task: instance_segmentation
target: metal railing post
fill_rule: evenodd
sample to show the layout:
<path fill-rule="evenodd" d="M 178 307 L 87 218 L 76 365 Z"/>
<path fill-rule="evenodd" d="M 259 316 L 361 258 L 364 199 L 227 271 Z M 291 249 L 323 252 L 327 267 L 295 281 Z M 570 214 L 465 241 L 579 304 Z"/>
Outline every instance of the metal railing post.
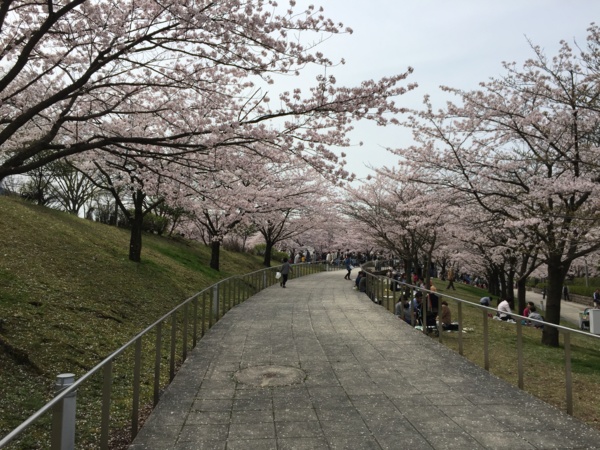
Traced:
<path fill-rule="evenodd" d="M 462 302 L 458 302 L 458 318 L 459 326 L 458 345 L 459 353 L 462 357 L 463 355 L 463 321 L 462 306 Z"/>
<path fill-rule="evenodd" d="M 208 329 L 212 328 L 214 312 L 213 309 L 213 297 L 215 296 L 208 293 L 209 304 L 208 311 L 209 321 L 208 325 Z M 214 286 L 213 289 L 214 291 Z"/>
<path fill-rule="evenodd" d="M 422 297 L 422 304 L 421 308 L 422 312 L 421 322 L 422 326 L 422 330 L 424 334 L 427 334 L 428 329 L 427 328 L 427 311 L 428 313 L 427 304 L 427 297 L 426 295 Z"/>
<path fill-rule="evenodd" d="M 202 296 L 202 304 L 201 325 L 201 337 L 203 337 L 205 333 L 206 312 L 206 292 L 204 292 Z"/>
<path fill-rule="evenodd" d="M 571 357 L 570 334 L 568 331 L 564 333 L 564 345 L 565 367 L 565 378 L 566 398 L 567 414 L 573 416 L 573 406 L 572 383 Z"/>
<path fill-rule="evenodd" d="M 391 278 L 387 277 L 386 282 L 386 294 L 387 304 L 386 309 L 389 311 L 393 312 L 393 309 L 390 309 L 390 304 L 391 302 L 393 306 L 393 298 L 391 297 L 392 293 L 391 288 Z"/>
<path fill-rule="evenodd" d="M 176 346 L 177 324 L 177 315 L 175 310 L 172 315 L 171 332 L 170 355 L 170 373 L 169 380 L 171 383 L 175 376 L 175 364 Z"/>
<path fill-rule="evenodd" d="M 227 312 L 226 307 L 226 288 L 224 283 L 220 282 L 218 286 L 219 286 L 218 291 L 219 289 L 219 303 L 221 311 L 220 318 L 222 318 L 225 314 Z"/>
<path fill-rule="evenodd" d="M 523 346 L 522 329 L 522 325 L 521 320 L 517 320 L 516 326 L 517 338 L 517 360 L 518 382 L 518 386 L 520 389 L 524 389 L 524 379 L 523 356 Z"/>
<path fill-rule="evenodd" d="M 153 397 L 153 405 L 155 406 L 158 404 L 160 392 L 160 380 L 161 358 L 162 336 L 162 322 L 159 322 L 156 327 L 155 350 L 155 363 L 154 374 Z"/>
<path fill-rule="evenodd" d="M 52 427 L 51 450 L 71 450 L 75 448 L 76 409 L 76 390 L 67 395 L 58 403 L 54 406 L 52 416 Z M 55 394 L 58 394 L 70 386 L 75 382 L 75 375 L 71 373 L 65 373 L 57 376 L 55 384 Z"/>
<path fill-rule="evenodd" d="M 231 310 L 233 306 L 232 303 L 232 280 L 228 279 L 225 284 L 224 287 L 226 290 L 227 307 L 227 311 Z"/>
<path fill-rule="evenodd" d="M 188 333 L 188 327 L 189 321 L 188 317 L 189 305 L 187 302 L 184 306 L 184 312 L 183 310 L 184 318 L 183 328 L 182 341 L 182 359 L 184 362 L 187 358 Z"/>
<path fill-rule="evenodd" d="M 132 405 L 132 414 L 131 433 L 132 439 L 136 437 L 139 427 L 139 413 L 140 391 L 141 368 L 142 338 L 140 337 L 135 341 L 134 362 L 133 394 Z"/>
<path fill-rule="evenodd" d="M 113 359 L 104 366 L 103 371 L 102 405 L 101 410 L 100 443 L 99 447 L 103 450 L 108 450 L 109 446 L 110 413 L 111 405 L 112 379 Z"/>
<path fill-rule="evenodd" d="M 487 310 L 483 310 L 483 325 L 484 355 L 484 367 L 486 371 L 489 371 L 490 364 L 489 363 L 489 342 L 488 323 L 488 319 Z"/>
<path fill-rule="evenodd" d="M 196 296 L 193 301 L 193 348 L 195 348 L 197 344 L 198 326 L 197 328 L 198 314 L 198 299 Z"/>
<path fill-rule="evenodd" d="M 212 305 L 213 309 L 212 314 L 215 318 L 216 323 L 219 319 L 219 284 L 213 286 L 212 293 Z"/>

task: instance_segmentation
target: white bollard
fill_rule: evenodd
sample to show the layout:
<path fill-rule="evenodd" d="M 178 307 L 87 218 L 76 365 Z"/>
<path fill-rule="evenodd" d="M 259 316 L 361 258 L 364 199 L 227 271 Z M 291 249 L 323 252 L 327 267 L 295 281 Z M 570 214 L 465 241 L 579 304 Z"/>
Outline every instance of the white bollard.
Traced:
<path fill-rule="evenodd" d="M 73 450 L 75 446 L 76 398 L 76 389 L 64 397 L 53 409 L 52 426 L 52 435 L 51 450 Z M 75 375 L 70 373 L 58 375 L 55 384 L 55 394 L 58 394 L 70 386 L 75 382 Z"/>

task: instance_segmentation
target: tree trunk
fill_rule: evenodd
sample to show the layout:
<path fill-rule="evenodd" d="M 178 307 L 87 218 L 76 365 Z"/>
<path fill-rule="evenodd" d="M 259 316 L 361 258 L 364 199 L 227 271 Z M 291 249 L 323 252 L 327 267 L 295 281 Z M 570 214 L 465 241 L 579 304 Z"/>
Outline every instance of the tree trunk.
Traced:
<path fill-rule="evenodd" d="M 497 278 L 495 270 L 491 267 L 486 268 L 486 273 L 488 285 L 488 291 L 490 295 L 498 295 L 497 284 Z"/>
<path fill-rule="evenodd" d="M 114 214 L 114 226 L 117 226 L 118 228 L 119 222 L 118 224 L 119 212 L 119 205 L 117 201 L 115 199 Z M 109 216 L 109 224 L 110 222 L 110 214 Z"/>
<path fill-rule="evenodd" d="M 429 270 L 431 254 L 427 254 L 425 264 L 425 274 L 423 274 L 423 281 L 426 289 L 430 289 L 430 272 Z"/>
<path fill-rule="evenodd" d="M 273 247 L 273 243 L 267 240 L 266 245 L 264 259 L 263 264 L 266 268 L 271 266 L 271 255 Z"/>
<path fill-rule="evenodd" d="M 133 195 L 134 209 L 134 216 L 130 220 L 131 230 L 129 254 L 129 259 L 134 262 L 140 262 L 141 260 L 142 241 L 143 219 L 143 203 L 145 195 L 141 191 L 137 191 L 137 193 Z"/>
<path fill-rule="evenodd" d="M 219 271 L 220 252 L 220 248 L 221 242 L 217 240 L 213 240 L 211 243 L 211 254 L 210 267 L 215 270 Z"/>
<path fill-rule="evenodd" d="M 526 278 L 520 278 L 517 282 L 517 289 L 518 307 L 518 311 L 521 316 L 523 312 L 526 304 Z"/>
<path fill-rule="evenodd" d="M 445 281 L 446 277 L 446 272 L 447 260 L 446 258 L 442 258 L 441 261 L 441 266 L 440 279 L 443 281 Z"/>
<path fill-rule="evenodd" d="M 554 324 L 560 324 L 560 315 L 562 292 L 566 271 L 562 266 L 560 259 L 556 257 L 556 260 L 550 259 L 548 262 L 548 277 L 546 297 L 546 302 L 544 316 L 545 321 Z M 559 347 L 559 333 L 557 328 L 547 326 L 543 328 L 542 337 L 542 344 L 554 347 Z"/>
<path fill-rule="evenodd" d="M 506 291 L 506 299 L 511 303 L 514 305 L 514 287 L 515 281 L 514 283 L 515 273 L 513 269 L 509 270 L 507 279 L 506 284 L 507 284 Z"/>
<path fill-rule="evenodd" d="M 498 274 L 500 289 L 499 296 L 503 299 L 507 299 L 507 291 L 506 276 L 504 271 L 500 270 L 499 269 Z"/>
<path fill-rule="evenodd" d="M 411 260 L 408 258 L 404 258 L 402 259 L 404 262 L 404 272 L 406 275 L 406 281 L 408 281 L 409 283 L 413 283 L 412 282 L 410 279 L 410 274 L 412 271 L 412 267 L 410 264 Z"/>
<path fill-rule="evenodd" d="M 413 262 L 414 272 L 420 280 L 423 279 L 423 273 L 420 261 L 418 258 L 415 258 Z"/>

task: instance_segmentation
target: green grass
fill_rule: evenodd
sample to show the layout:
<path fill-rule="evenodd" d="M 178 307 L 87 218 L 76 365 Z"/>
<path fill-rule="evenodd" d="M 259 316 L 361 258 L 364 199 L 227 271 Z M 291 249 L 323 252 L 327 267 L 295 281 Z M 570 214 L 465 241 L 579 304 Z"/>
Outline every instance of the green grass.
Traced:
<path fill-rule="evenodd" d="M 70 372 L 79 377 L 150 324 L 195 293 L 224 278 L 262 268 L 262 259 L 249 255 L 221 251 L 221 272 L 209 269 L 210 249 L 197 243 L 145 235 L 141 263 L 137 264 L 128 261 L 129 231 L 88 221 L 63 213 L 34 205 L 12 198 L 0 197 L 0 384 L 3 388 L 0 397 L 0 437 L 5 435 L 51 398 L 56 374 Z M 94 419 L 100 380 L 78 393 L 78 411 L 83 411 L 81 443 L 98 433 Z M 116 399 L 112 413 L 118 418 L 120 408 L 127 416 L 128 395 L 119 393 L 121 382 L 131 376 L 129 369 L 119 372 L 118 362 L 115 367 Z M 44 448 L 36 431 L 21 441 L 16 448 Z M 144 344 L 146 353 L 152 353 L 151 344 Z M 145 380 L 143 390 L 153 389 Z M 152 375 L 149 370 L 146 378 L 151 379 Z M 162 355 L 169 355 L 166 347 Z"/>

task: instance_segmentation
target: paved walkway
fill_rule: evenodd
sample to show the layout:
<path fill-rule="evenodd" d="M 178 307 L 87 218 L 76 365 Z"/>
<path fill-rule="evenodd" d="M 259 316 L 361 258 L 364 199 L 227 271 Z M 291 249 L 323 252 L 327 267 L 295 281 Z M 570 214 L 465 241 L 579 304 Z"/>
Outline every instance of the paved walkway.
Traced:
<path fill-rule="evenodd" d="M 498 379 L 405 324 L 358 292 L 351 289 L 351 283 L 343 279 L 343 272 L 328 272 L 291 280 L 285 290 L 276 285 L 263 291 L 225 315 L 202 340 L 186 361 L 132 445 L 130 450 L 237 449 L 537 449 L 600 448 L 600 432 Z M 287 377 L 286 370 L 300 369 L 302 374 L 296 385 L 271 387 Z M 242 382 L 238 370 L 252 367 L 263 374 L 253 379 L 262 387 L 251 384 L 252 377 Z"/>

